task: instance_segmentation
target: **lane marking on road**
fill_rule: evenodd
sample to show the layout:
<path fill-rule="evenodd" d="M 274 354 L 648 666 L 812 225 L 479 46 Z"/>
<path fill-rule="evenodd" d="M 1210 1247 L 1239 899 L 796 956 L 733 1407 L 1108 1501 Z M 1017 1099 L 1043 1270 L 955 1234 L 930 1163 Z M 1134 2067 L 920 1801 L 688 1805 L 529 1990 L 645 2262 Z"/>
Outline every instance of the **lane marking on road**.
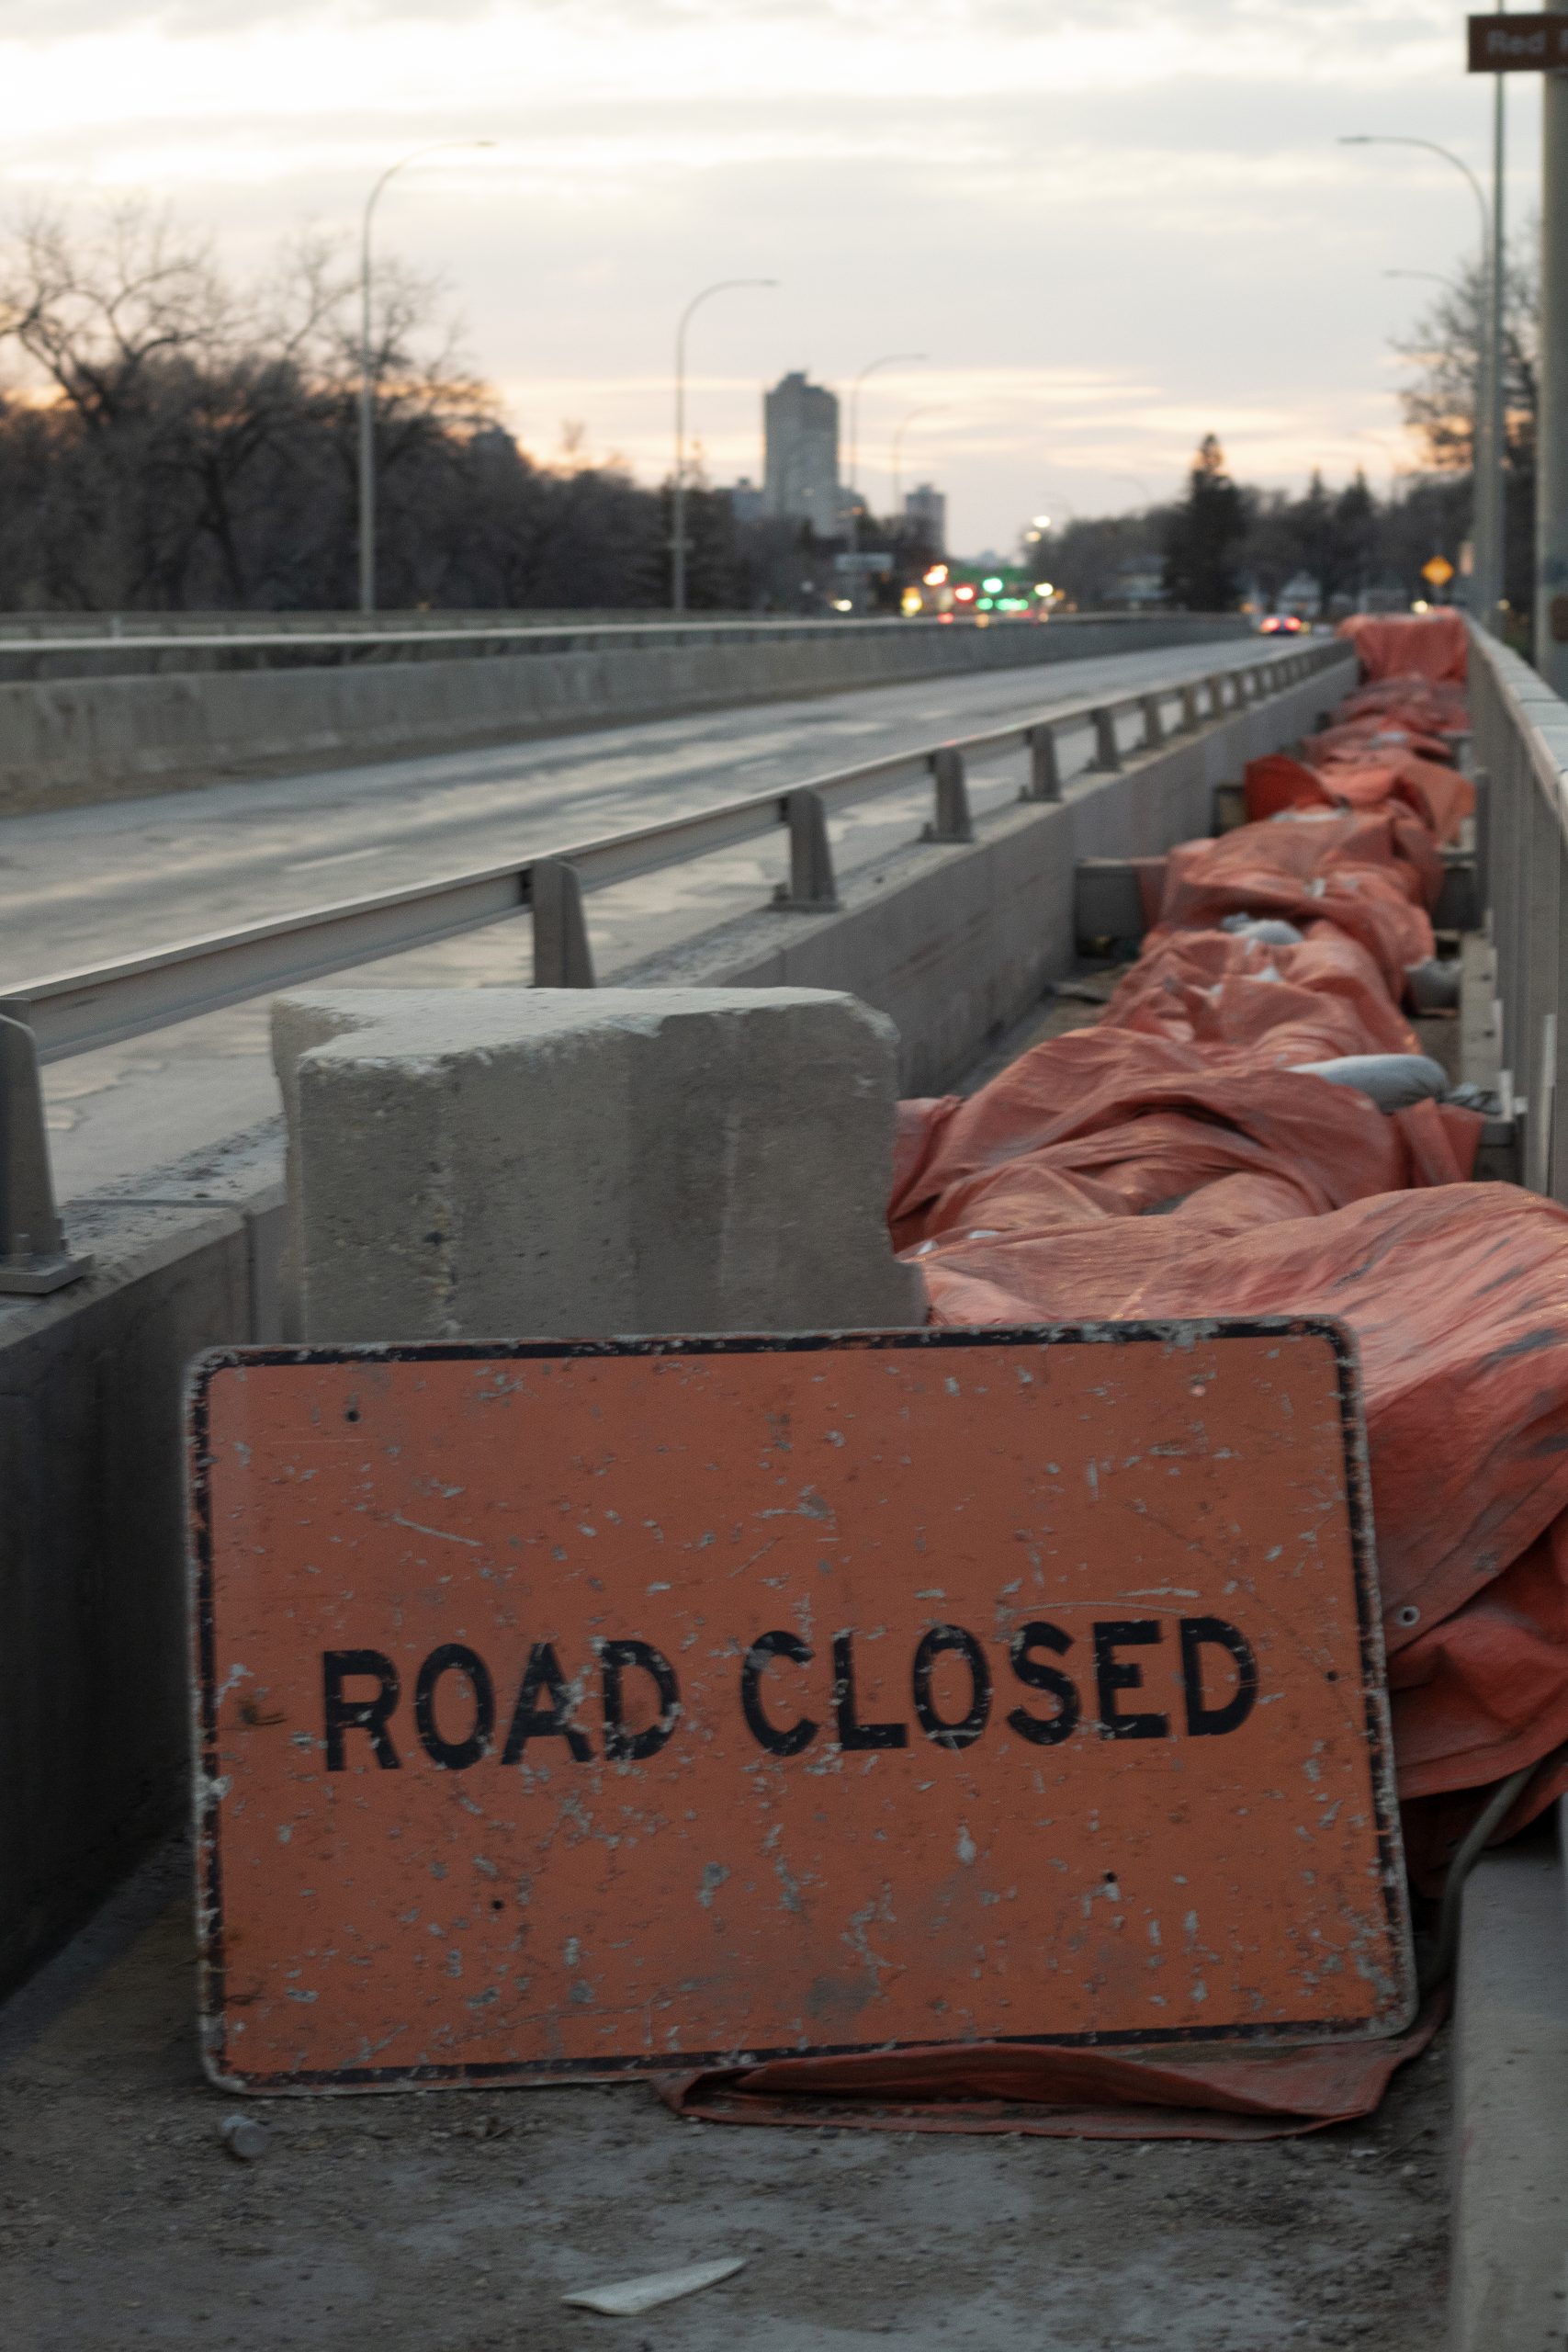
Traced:
<path fill-rule="evenodd" d="M 299 872 L 361 860 L 382 853 L 389 844 L 378 842 L 354 850 L 320 854 L 307 859 L 289 862 L 283 870 L 288 872 Z"/>

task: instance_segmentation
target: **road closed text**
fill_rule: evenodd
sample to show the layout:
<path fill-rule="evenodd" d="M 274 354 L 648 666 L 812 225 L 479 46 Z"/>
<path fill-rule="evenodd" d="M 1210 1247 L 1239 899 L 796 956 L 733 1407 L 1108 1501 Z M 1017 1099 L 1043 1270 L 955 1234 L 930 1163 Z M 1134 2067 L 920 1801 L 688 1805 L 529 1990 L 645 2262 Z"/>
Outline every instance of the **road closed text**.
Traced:
<path fill-rule="evenodd" d="M 953 1751 L 969 1747 L 1000 1724 L 1032 1747 L 1057 1747 L 1078 1733 L 1112 1740 L 1162 1741 L 1233 1736 L 1249 1721 L 1260 1695 L 1257 1656 L 1243 1633 L 1223 1617 L 1106 1617 L 1071 1633 L 1043 1618 L 1018 1625 L 1007 1642 L 987 1644 L 961 1624 L 934 1624 L 913 1643 L 902 1691 L 870 1709 L 863 1704 L 865 1638 L 841 1631 L 818 1651 L 791 1630 L 762 1632 L 737 1659 L 732 1702 L 758 1751 L 783 1759 L 825 1751 L 890 1752 L 922 1743 Z M 562 1657 L 551 1641 L 533 1643 L 522 1666 L 504 1672 L 467 1643 L 445 1642 L 427 1653 L 408 1687 L 393 1658 L 376 1647 L 328 1649 L 321 1656 L 322 1736 L 327 1770 L 396 1770 L 418 1758 L 457 1772 L 490 1758 L 508 1766 L 558 1759 L 636 1763 L 655 1757 L 680 1731 L 687 1713 L 676 1665 L 648 1641 L 628 1637 L 595 1641 L 592 1665 Z"/>

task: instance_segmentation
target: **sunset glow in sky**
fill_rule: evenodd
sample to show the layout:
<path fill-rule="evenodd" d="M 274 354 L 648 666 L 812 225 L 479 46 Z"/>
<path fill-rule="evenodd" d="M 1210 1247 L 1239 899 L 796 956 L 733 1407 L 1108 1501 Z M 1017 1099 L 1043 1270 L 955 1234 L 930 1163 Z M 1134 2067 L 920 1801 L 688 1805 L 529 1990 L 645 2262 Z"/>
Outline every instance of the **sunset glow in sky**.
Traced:
<path fill-rule="evenodd" d="M 572 421 L 593 457 L 617 453 L 650 481 L 670 464 L 671 337 L 682 302 L 713 278 L 773 276 L 779 290 L 728 293 L 705 309 L 692 334 L 690 414 L 714 480 L 759 471 L 760 387 L 795 366 L 839 387 L 880 353 L 924 350 L 928 363 L 878 374 L 863 395 L 862 479 L 874 502 L 887 497 L 892 434 L 905 417 L 904 481 L 930 476 L 950 492 L 954 544 L 1007 546 L 1030 512 L 1126 508 L 1171 491 L 1202 432 L 1217 430 L 1239 475 L 1280 484 L 1364 466 L 1380 488 L 1404 456 L 1388 336 L 1407 328 L 1436 288 L 1384 277 L 1385 270 L 1450 270 L 1476 243 L 1473 202 L 1457 172 L 1409 151 L 1337 148 L 1341 131 L 1385 131 L 1439 140 L 1480 168 L 1489 158 L 1490 84 L 1462 74 L 1462 11 L 1438 0 L 0 0 L 0 72 L 7 96 L 3 208 L 13 219 L 40 200 L 73 212 L 137 190 L 208 230 L 229 265 L 249 270 L 305 224 L 353 234 L 367 185 L 400 153 L 434 140 L 491 137 L 495 151 L 429 158 L 397 181 L 378 216 L 384 247 L 445 277 L 473 368 L 498 386 L 524 445 L 547 458 Z M 1510 95 L 1512 219 L 1522 227 L 1536 210 L 1539 92 L 1521 76 Z"/>

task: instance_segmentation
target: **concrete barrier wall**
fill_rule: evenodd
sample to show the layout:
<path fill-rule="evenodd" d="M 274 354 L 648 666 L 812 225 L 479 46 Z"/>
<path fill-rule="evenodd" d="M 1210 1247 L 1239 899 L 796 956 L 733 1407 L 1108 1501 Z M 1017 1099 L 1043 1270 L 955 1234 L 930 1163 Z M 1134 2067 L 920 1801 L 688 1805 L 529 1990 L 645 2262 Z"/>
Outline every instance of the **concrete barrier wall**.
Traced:
<path fill-rule="evenodd" d="M 196 671 L 0 683 L 0 814 L 200 786 L 229 778 L 431 752 L 632 720 L 917 678 L 1022 666 L 1246 636 L 1241 617 L 1164 615 L 1074 618 L 1042 626 L 1002 623 L 984 629 L 915 624 L 725 642 L 719 631 L 704 643 L 604 645 L 583 650 L 277 669 Z"/>
<path fill-rule="evenodd" d="M 5 1702 L 0 1707 L 0 1995 L 48 1955 L 186 1809 L 188 1775 L 181 1427 L 184 1367 L 198 1350 L 254 1328 L 247 1219 L 232 1211 L 137 1205 L 75 1216 L 72 1229 L 98 1262 L 81 1284 L 45 1302 L 6 1304 L 0 1320 L 0 1654 L 6 1660 Z"/>
<path fill-rule="evenodd" d="M 899 1031 L 901 1086 L 911 1095 L 941 1091 L 963 1075 L 998 1030 L 1019 1019 L 1074 959 L 1074 874 L 1079 856 L 1153 854 L 1210 830 L 1213 786 L 1237 778 L 1246 761 L 1311 731 L 1318 715 L 1350 690 L 1357 666 L 1348 658 L 1265 704 L 1237 711 L 1060 804 L 1025 804 L 983 825 L 981 840 L 967 845 L 915 844 L 878 862 L 875 877 L 846 876 L 840 882 L 842 911 L 817 916 L 765 910 L 615 976 L 618 986 L 795 986 L 841 989 L 889 1014 Z"/>
<path fill-rule="evenodd" d="M 47 1300 L 0 1300 L 0 1443 L 6 1505 L 0 1539 L 0 1650 L 6 1661 L 6 1700 L 0 1711 L 0 1995 L 31 1971 L 75 1928 L 188 1804 L 181 1402 L 186 1366 L 206 1346 L 281 1336 L 282 1132 L 239 1139 L 231 1156 L 202 1154 L 194 1174 L 143 1181 L 129 1197 L 71 1207 L 73 1242 L 96 1254 L 90 1277 Z M 917 846 L 876 865 L 881 883 L 846 882 L 843 911 L 824 918 L 761 913 L 616 979 L 843 989 L 891 1015 L 899 1027 L 902 1088 L 931 1091 L 950 1083 L 1072 958 L 1075 857 L 1153 852 L 1209 827 L 1211 786 L 1235 777 L 1245 757 L 1295 738 L 1349 683 L 1348 663 L 1151 755 L 1059 807 L 1027 804 L 982 823 L 983 840 L 966 847 Z"/>

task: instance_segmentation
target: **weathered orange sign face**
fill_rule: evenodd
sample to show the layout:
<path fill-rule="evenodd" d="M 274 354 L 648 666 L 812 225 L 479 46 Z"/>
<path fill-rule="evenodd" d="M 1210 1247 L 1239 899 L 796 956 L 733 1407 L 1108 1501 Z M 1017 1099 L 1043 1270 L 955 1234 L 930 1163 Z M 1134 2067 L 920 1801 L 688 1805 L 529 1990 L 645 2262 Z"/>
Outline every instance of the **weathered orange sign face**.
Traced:
<path fill-rule="evenodd" d="M 1101 1326 L 1086 1334 L 953 1330 L 799 1340 L 238 1351 L 206 1360 L 196 1381 L 194 1449 L 209 2065 L 219 2080 L 257 2090 L 601 2075 L 735 2056 L 996 2038 L 1179 2041 L 1391 2032 L 1408 2018 L 1411 1985 L 1351 1368 L 1332 1324 Z"/>

